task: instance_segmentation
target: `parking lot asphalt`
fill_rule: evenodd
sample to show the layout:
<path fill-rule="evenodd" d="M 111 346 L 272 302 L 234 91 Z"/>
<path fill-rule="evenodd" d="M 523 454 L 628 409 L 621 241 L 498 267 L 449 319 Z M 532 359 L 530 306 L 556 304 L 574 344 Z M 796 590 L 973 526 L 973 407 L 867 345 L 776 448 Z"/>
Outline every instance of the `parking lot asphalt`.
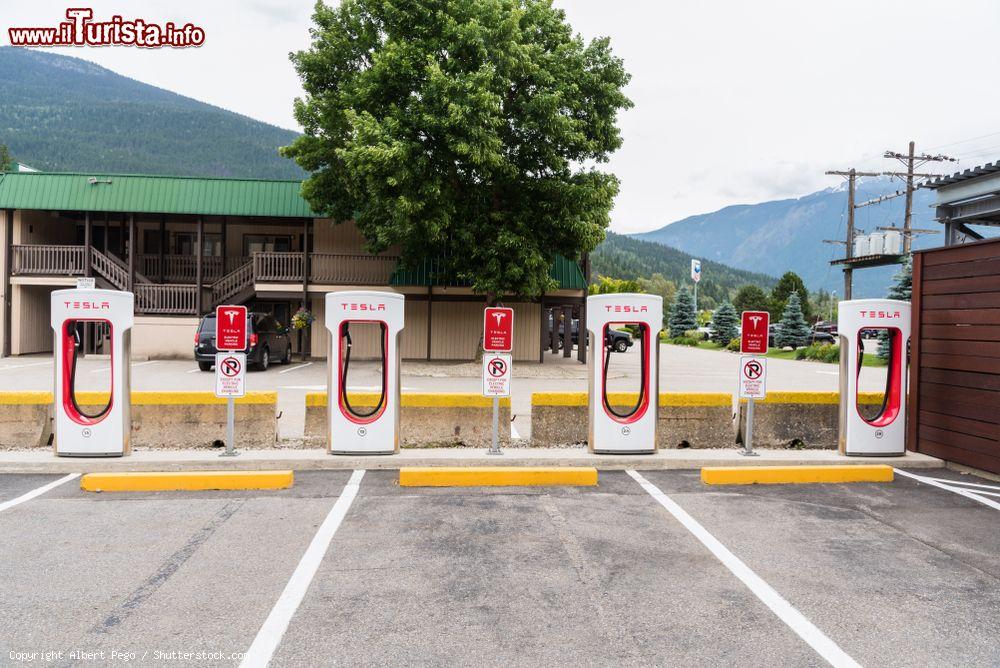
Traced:
<path fill-rule="evenodd" d="M 985 665 L 1000 665 L 1000 510 L 906 477 L 887 484 L 862 484 L 707 487 L 694 472 L 604 472 L 595 488 L 400 488 L 392 471 L 344 472 L 298 472 L 294 487 L 280 491 L 87 494 L 75 478 L 14 506 L 9 504 L 59 476 L 3 475 L 0 484 L 0 664 L 88 665 L 121 663 L 238 665 L 246 652 L 246 665 L 383 665 L 387 664 L 454 665 L 721 665 Z M 969 481 L 970 477 L 943 470 L 934 476 Z M 360 476 L 355 494 L 344 485 Z"/>

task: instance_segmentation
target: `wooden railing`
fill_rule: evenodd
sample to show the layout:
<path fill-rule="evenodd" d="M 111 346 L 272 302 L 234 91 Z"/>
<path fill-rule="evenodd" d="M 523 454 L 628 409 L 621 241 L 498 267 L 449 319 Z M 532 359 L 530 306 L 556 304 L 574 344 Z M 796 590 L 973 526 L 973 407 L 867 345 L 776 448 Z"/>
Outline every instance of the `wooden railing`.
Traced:
<path fill-rule="evenodd" d="M 108 256 L 97 250 L 92 248 L 91 251 L 91 264 L 93 269 L 116 288 L 120 290 L 126 289 L 128 282 L 128 270 L 123 267 Z"/>
<path fill-rule="evenodd" d="M 191 255 L 168 254 L 163 256 L 163 280 L 169 282 L 195 283 L 197 275 L 197 258 Z M 203 256 L 203 284 L 209 284 L 215 282 L 227 273 L 231 272 L 247 263 L 249 258 L 242 256 L 225 258 L 225 264 L 221 256 Z M 158 281 L 160 277 L 160 256 L 153 254 L 137 255 L 137 267 L 139 271 L 153 280 Z"/>
<path fill-rule="evenodd" d="M 328 253 L 313 253 L 310 257 L 310 282 L 344 285 L 386 285 L 399 259 L 393 256 L 378 256 L 363 254 L 352 255 Z M 303 281 L 303 269 L 302 254 L 294 252 L 258 252 L 253 255 L 253 272 L 255 281 L 298 282 Z"/>
<path fill-rule="evenodd" d="M 212 292 L 211 299 L 213 305 L 217 305 L 245 290 L 251 289 L 254 283 L 253 262 L 247 262 L 224 276 L 212 285 Z"/>
<path fill-rule="evenodd" d="M 84 246 L 70 245 L 12 245 L 12 262 L 11 273 L 15 275 L 83 275 L 85 267 Z"/>
<path fill-rule="evenodd" d="M 196 314 L 196 299 L 197 289 L 195 285 L 177 284 L 160 284 L 144 283 L 134 285 L 135 309 L 136 313 L 161 314 Z"/>

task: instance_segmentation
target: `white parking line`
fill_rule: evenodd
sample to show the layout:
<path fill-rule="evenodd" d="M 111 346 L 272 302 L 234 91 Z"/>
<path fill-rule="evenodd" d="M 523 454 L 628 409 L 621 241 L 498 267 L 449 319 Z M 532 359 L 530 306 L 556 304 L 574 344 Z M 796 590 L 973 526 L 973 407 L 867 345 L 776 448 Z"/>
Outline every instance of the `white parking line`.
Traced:
<path fill-rule="evenodd" d="M 269 663 L 298 607 L 301 603 L 315 574 L 319 567 L 333 537 L 358 493 L 364 470 L 355 470 L 306 550 L 282 593 L 259 631 L 241 663 L 241 667 L 264 667 Z"/>
<path fill-rule="evenodd" d="M 185 373 L 189 374 L 201 371 L 201 369 L 197 368 L 186 371 Z"/>
<path fill-rule="evenodd" d="M 946 484 L 933 478 L 918 475 L 894 468 L 894 473 L 911 479 L 955 493 L 1000 511 L 1000 504 L 977 494 L 975 490 L 959 487 L 952 484 Z M 951 483 L 955 483 L 955 481 L 947 481 Z"/>
<path fill-rule="evenodd" d="M 278 372 L 279 374 L 283 374 L 298 370 L 312 365 L 314 362 L 305 362 L 305 363 L 285 369 Z"/>
<path fill-rule="evenodd" d="M 956 480 L 944 479 L 941 478 L 927 477 L 928 479 L 952 485 L 959 485 L 965 487 L 972 487 L 1000 491 L 1000 486 L 994 485 L 989 485 Z"/>
<path fill-rule="evenodd" d="M 731 572 L 741 581 L 782 621 L 817 652 L 821 657 L 833 666 L 861 667 L 833 641 L 796 609 L 675 502 L 636 471 L 628 469 L 627 474 L 634 479 L 662 506 L 690 532 Z"/>
<path fill-rule="evenodd" d="M 72 473 L 26 493 L 14 499 L 0 504 L 0 512 L 4 511 L 41 495 L 54 488 L 79 477 L 80 473 Z"/>

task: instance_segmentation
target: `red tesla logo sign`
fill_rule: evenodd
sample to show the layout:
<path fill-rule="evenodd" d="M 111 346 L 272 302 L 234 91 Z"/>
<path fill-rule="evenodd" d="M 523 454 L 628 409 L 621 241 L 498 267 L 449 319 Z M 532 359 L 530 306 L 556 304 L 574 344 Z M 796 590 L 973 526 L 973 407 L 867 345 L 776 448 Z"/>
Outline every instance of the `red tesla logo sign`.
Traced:
<path fill-rule="evenodd" d="M 483 348 L 486 352 L 511 352 L 513 343 L 513 309 L 505 307 L 487 307 L 484 312 Z"/>
<path fill-rule="evenodd" d="M 748 354 L 766 354 L 768 349 L 769 327 L 769 313 L 765 311 L 743 311 L 742 316 L 741 341 L 741 353 Z"/>
<path fill-rule="evenodd" d="M 247 307 L 235 305 L 219 305 L 216 310 L 216 349 L 220 351 L 241 351 L 247 348 Z"/>

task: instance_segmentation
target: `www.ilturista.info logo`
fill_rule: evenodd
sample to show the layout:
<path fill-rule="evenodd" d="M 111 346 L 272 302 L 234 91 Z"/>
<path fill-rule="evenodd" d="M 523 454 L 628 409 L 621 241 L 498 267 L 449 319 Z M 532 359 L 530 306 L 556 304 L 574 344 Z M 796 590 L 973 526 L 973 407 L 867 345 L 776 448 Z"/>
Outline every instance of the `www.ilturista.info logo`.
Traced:
<path fill-rule="evenodd" d="M 139 18 L 127 20 L 116 14 L 106 21 L 93 21 L 93 10 L 89 8 L 68 8 L 65 13 L 67 20 L 54 27 L 8 27 L 11 46 L 51 47 L 64 46 L 133 46 L 145 48 L 159 48 L 166 47 L 181 48 L 201 46 L 205 40 L 205 30 L 190 23 L 180 26 L 172 22 L 157 24 Z"/>

